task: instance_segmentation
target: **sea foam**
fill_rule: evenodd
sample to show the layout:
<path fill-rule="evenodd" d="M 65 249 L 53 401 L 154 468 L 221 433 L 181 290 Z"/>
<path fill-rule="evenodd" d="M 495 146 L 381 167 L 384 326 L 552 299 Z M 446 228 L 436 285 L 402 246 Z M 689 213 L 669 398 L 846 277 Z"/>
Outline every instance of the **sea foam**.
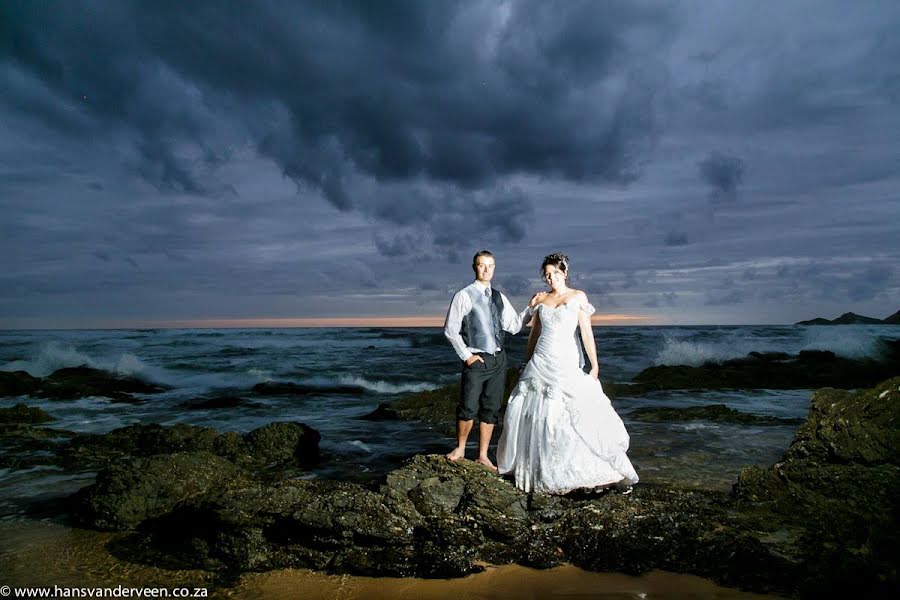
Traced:
<path fill-rule="evenodd" d="M 340 376 L 337 381 L 342 385 L 357 386 L 370 391 L 383 394 L 393 394 L 417 392 L 428 391 L 436 389 L 441 386 L 431 383 L 423 382 L 395 384 L 379 380 L 372 381 L 362 377 L 356 376 Z"/>
<path fill-rule="evenodd" d="M 884 347 L 877 336 L 865 328 L 858 328 L 854 326 L 807 327 L 795 337 L 781 338 L 761 338 L 743 333 L 714 341 L 703 341 L 687 339 L 681 336 L 666 336 L 662 347 L 656 355 L 653 362 L 657 365 L 676 365 L 699 366 L 707 362 L 720 363 L 732 359 L 745 357 L 751 352 L 784 352 L 794 356 L 803 350 L 817 350 L 830 351 L 839 356 L 854 359 L 870 358 L 879 359 Z"/>
<path fill-rule="evenodd" d="M 136 356 L 129 353 L 123 353 L 116 356 L 96 358 L 83 353 L 70 346 L 64 345 L 56 341 L 50 341 L 38 347 L 30 359 L 12 361 L 2 366 L 0 370 L 9 371 L 23 370 L 35 377 L 45 377 L 57 370 L 62 368 L 84 366 L 103 370 L 125 376 L 146 376 L 147 366 Z"/>

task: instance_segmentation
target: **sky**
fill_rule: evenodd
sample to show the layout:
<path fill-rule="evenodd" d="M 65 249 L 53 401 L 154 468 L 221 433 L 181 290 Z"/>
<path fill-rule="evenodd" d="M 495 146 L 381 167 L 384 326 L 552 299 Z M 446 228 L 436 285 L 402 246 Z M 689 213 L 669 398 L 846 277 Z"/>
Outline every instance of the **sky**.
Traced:
<path fill-rule="evenodd" d="M 495 285 L 519 307 L 543 287 L 539 271 L 543 256 L 561 250 L 569 255 L 570 285 L 586 292 L 598 311 L 595 322 L 614 324 L 778 324 L 851 311 L 883 319 L 900 308 L 900 40 L 900 3 L 892 1 L 565 1 L 259 1 L 133 2 L 124 0 L 51 2 L 5 0 L 0 5 L 0 328 L 441 324 L 453 292 L 472 281 L 471 257 L 486 248 L 496 256 Z"/>

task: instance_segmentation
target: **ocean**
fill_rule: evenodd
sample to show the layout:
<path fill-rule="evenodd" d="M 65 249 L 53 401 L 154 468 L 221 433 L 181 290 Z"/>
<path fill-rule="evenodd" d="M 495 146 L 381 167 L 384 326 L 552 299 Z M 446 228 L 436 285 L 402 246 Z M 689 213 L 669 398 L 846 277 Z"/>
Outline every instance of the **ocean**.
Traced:
<path fill-rule="evenodd" d="M 41 408 L 57 419 L 46 426 L 84 433 L 102 433 L 134 423 L 190 424 L 243 433 L 277 420 L 302 422 L 321 432 L 322 462 L 299 476 L 310 478 L 376 479 L 416 453 L 448 452 L 453 442 L 444 429 L 417 422 L 360 420 L 379 405 L 409 393 L 438 388 L 459 379 L 460 363 L 439 329 L 321 328 L 277 329 L 202 329 L 15 331 L 0 332 L 0 370 L 22 370 L 41 378 L 62 367 L 85 365 L 165 385 L 168 391 L 143 397 L 140 404 L 115 403 L 96 397 L 60 401 L 25 397 L 0 397 L 0 406 L 9 407 L 20 402 Z M 631 458 L 644 484 L 671 484 L 727 491 L 742 467 L 753 464 L 766 466 L 778 460 L 795 432 L 797 425 L 736 425 L 706 422 L 648 423 L 632 420 L 628 414 L 638 407 L 722 404 L 753 414 L 803 419 L 808 412 L 811 390 L 768 390 L 761 380 L 758 389 L 691 392 L 661 392 L 613 401 L 631 436 Z M 754 326 L 608 327 L 594 327 L 601 367 L 601 381 L 627 382 L 644 368 L 661 364 L 699 364 L 744 356 L 751 351 L 797 352 L 807 349 L 827 350 L 852 358 L 878 355 L 880 338 L 900 339 L 900 326 Z M 23 519 L 30 503 L 62 497 L 93 481 L 95 473 L 70 473 L 51 466 L 17 469 L 14 465 L 0 470 L 0 519 Z M 301 395 L 262 395 L 252 392 L 253 385 L 265 382 L 289 382 L 314 387 L 313 393 Z M 189 408 L 198 400 L 222 396 L 240 397 L 247 402 L 231 408 Z M 522 363 L 526 334 L 508 338 L 510 366 Z"/>

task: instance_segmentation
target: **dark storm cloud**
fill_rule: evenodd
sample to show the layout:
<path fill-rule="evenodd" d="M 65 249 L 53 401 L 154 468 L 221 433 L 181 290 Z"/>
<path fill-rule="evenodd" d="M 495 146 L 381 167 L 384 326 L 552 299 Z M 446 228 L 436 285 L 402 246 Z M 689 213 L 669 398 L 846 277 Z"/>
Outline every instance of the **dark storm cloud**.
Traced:
<path fill-rule="evenodd" d="M 704 182 L 711 186 L 710 197 L 713 201 L 732 200 L 737 196 L 738 186 L 743 182 L 744 165 L 742 160 L 736 157 L 718 153 L 714 153 L 698 164 L 699 171 Z"/>
<path fill-rule="evenodd" d="M 745 294 L 738 290 L 734 290 L 726 293 L 716 292 L 707 293 L 705 304 L 711 306 L 723 306 L 741 304 L 747 300 Z"/>
<path fill-rule="evenodd" d="M 497 288 L 509 296 L 529 296 L 541 289 L 540 281 L 538 277 L 531 278 L 515 274 L 502 274 L 494 276 L 494 280 Z"/>
<path fill-rule="evenodd" d="M 878 263 L 862 264 L 832 264 L 828 263 L 798 266 L 790 271 L 792 277 L 796 278 L 800 286 L 799 292 L 811 298 L 826 299 L 838 299 L 843 302 L 852 303 L 870 300 L 887 294 L 896 271 L 893 264 Z"/>
<path fill-rule="evenodd" d="M 440 2 L 238 3 L 196 2 L 188 13 L 181 3 L 120 3 L 4 4 L 7 43 L 1 52 L 7 77 L 24 81 L 6 105 L 64 134 L 83 135 L 123 129 L 134 141 L 137 174 L 162 191 L 209 195 L 220 194 L 211 172 L 231 134 L 249 139 L 258 152 L 276 161 L 288 177 L 319 192 L 340 211 L 358 210 L 397 225 L 423 221 L 447 233 L 441 212 L 394 195 L 366 195 L 370 183 L 401 185 L 424 180 L 458 196 L 514 173 L 535 173 L 587 181 L 632 181 L 640 171 L 639 159 L 655 134 L 654 98 L 662 72 L 643 56 L 663 42 L 670 15 L 664 10 L 623 3 L 570 3 L 564 12 L 538 1 L 506 5 Z M 528 224 L 515 218 L 505 223 L 491 222 L 499 240 L 521 240 Z M 380 243 L 387 256 L 404 253 L 404 244 Z M 648 33 L 639 44 L 625 34 L 633 27 Z M 36 103 L 28 86 L 41 88 L 40 101 Z M 501 197 L 497 209 L 513 208 Z M 447 247 L 446 234 L 434 242 Z"/>
<path fill-rule="evenodd" d="M 678 297 L 676 293 L 672 292 L 664 292 L 657 294 L 651 294 L 648 299 L 644 304 L 645 307 L 654 308 L 665 306 L 672 307 L 676 305 L 678 301 Z"/>
<path fill-rule="evenodd" d="M 687 233 L 683 232 L 678 232 L 672 231 L 667 233 L 665 237 L 664 242 L 666 246 L 682 246 L 687 245 L 689 241 Z"/>
<path fill-rule="evenodd" d="M 534 216 L 534 202 L 517 188 L 490 188 L 486 190 L 463 190 L 438 186 L 409 185 L 399 186 L 395 185 L 369 189 L 366 193 L 371 202 L 360 208 L 360 212 L 397 226 L 391 234 L 375 233 L 375 246 L 379 253 L 387 257 L 415 256 L 430 259 L 438 259 L 476 241 L 484 246 L 522 241 Z"/>

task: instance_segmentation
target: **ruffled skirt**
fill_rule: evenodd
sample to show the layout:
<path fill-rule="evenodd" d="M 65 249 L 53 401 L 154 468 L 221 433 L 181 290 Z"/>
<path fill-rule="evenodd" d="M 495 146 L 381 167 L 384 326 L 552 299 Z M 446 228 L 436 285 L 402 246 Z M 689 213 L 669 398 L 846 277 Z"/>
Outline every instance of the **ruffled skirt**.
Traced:
<path fill-rule="evenodd" d="M 638 481 L 638 476 L 626 454 L 630 439 L 622 421 L 613 408 L 599 381 L 579 370 L 572 371 L 563 378 L 543 379 L 531 363 L 511 394 L 505 416 L 503 432 L 498 443 L 498 467 L 501 474 L 513 473 L 517 487 L 528 492 L 532 491 L 561 494 L 580 488 L 597 488 L 615 484 L 632 485 Z"/>

